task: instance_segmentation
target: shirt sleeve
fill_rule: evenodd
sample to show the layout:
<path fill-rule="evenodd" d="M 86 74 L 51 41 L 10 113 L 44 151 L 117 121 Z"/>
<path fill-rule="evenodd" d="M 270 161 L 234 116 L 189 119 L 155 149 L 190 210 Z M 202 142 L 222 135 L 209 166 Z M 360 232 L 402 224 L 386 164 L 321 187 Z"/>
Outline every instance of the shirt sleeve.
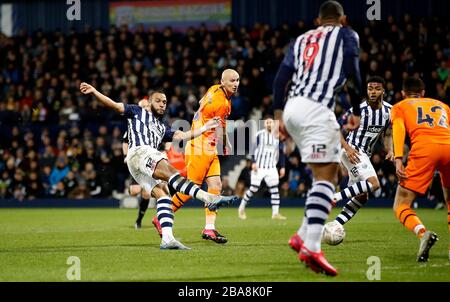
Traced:
<path fill-rule="evenodd" d="M 352 108 L 348 110 L 339 118 L 338 122 L 341 127 L 342 128 L 347 122 L 349 116 L 353 113 L 353 109 Z"/>
<path fill-rule="evenodd" d="M 362 89 L 362 82 L 360 74 L 359 61 L 359 37 L 356 32 L 347 28 L 343 29 L 343 45 L 344 49 L 343 60 L 343 70 L 345 75 L 347 79 L 347 85 L 348 91 L 353 109 L 353 113 L 358 116 L 360 116 L 360 97 Z"/>
<path fill-rule="evenodd" d="M 406 130 L 404 120 L 403 113 L 400 106 L 393 106 L 391 113 L 391 120 L 393 131 L 394 158 L 403 157 L 403 153 L 404 145 L 406 134 Z"/>
<path fill-rule="evenodd" d="M 133 104 L 124 104 L 124 111 L 123 115 L 128 118 L 133 118 L 134 116 L 135 115 L 139 115 L 139 117 L 142 111 L 142 109 L 140 106 Z"/>
<path fill-rule="evenodd" d="M 286 54 L 282 62 L 279 67 L 273 83 L 273 109 L 275 110 L 279 109 L 283 109 L 285 96 L 286 87 L 291 78 L 295 71 L 294 62 L 295 62 L 294 53 L 294 45 L 295 41 L 290 44 L 290 45 Z"/>
<path fill-rule="evenodd" d="M 170 126 L 166 125 L 165 126 L 165 131 L 164 135 L 162 139 L 162 142 L 170 142 L 174 139 L 173 138 L 175 132 Z"/>
<path fill-rule="evenodd" d="M 122 139 L 122 143 L 128 143 L 129 142 L 128 137 L 128 131 L 125 131 L 125 132 Z"/>

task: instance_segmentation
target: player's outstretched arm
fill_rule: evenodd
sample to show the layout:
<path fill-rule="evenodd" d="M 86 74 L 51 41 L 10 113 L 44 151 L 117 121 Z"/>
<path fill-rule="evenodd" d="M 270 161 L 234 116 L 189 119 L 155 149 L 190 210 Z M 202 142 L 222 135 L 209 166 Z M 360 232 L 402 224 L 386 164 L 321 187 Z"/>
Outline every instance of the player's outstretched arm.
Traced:
<path fill-rule="evenodd" d="M 84 94 L 93 94 L 103 105 L 112 109 L 120 113 L 124 113 L 124 105 L 123 103 L 119 103 L 112 100 L 98 91 L 91 85 L 87 83 L 83 82 L 82 82 L 80 86 L 80 91 Z"/>
<path fill-rule="evenodd" d="M 178 130 L 174 133 L 172 141 L 173 140 L 190 140 L 195 138 L 199 136 L 203 133 L 210 130 L 218 127 L 219 125 L 220 118 L 216 117 L 214 117 L 206 123 L 201 128 L 193 129 L 195 130 L 190 130 L 185 132 Z"/>

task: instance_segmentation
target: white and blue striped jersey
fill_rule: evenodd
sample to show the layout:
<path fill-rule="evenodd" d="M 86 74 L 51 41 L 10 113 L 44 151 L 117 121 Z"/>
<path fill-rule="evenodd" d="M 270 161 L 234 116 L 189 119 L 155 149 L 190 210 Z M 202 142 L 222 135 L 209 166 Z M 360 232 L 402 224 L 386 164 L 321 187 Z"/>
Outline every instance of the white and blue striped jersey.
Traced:
<path fill-rule="evenodd" d="M 294 44 L 294 65 L 297 72 L 293 74 L 291 88 L 289 92 L 289 97 L 304 96 L 321 103 L 333 110 L 335 104 L 334 97 L 335 93 L 341 89 L 345 82 L 346 78 L 343 71 L 343 63 L 344 51 L 357 51 L 359 47 L 359 38 L 356 32 L 347 28 L 336 26 L 321 26 L 316 29 L 307 32 L 297 38 Z M 351 40 L 347 42 L 348 38 L 353 38 L 353 43 Z"/>
<path fill-rule="evenodd" d="M 285 162 L 285 158 L 283 148 L 283 144 L 272 134 L 265 129 L 256 132 L 256 142 L 253 154 L 252 161 L 255 162 L 260 169 L 267 169 L 276 168 L 279 161 L 280 161 L 280 166 L 284 167 Z"/>
<path fill-rule="evenodd" d="M 280 67 L 279 72 L 274 83 L 274 109 L 281 108 L 282 94 L 283 85 L 286 82 L 284 74 L 289 75 L 291 83 L 288 93 L 289 99 L 299 96 L 305 97 L 322 104 L 332 110 L 335 108 L 335 96 L 342 88 L 348 77 L 356 80 L 355 85 L 359 90 L 361 86 L 361 81 L 359 71 L 359 38 L 356 32 L 351 29 L 334 25 L 324 25 L 312 30 L 311 30 L 299 36 L 291 45 Z M 352 100 L 352 106 L 357 108 L 359 99 Z"/>
<path fill-rule="evenodd" d="M 135 147 L 147 145 L 157 149 L 161 142 L 171 141 L 175 132 L 172 129 L 164 124 L 161 120 L 157 118 L 150 112 L 137 105 L 132 105 L 124 104 L 124 116 L 127 117 L 128 129 L 127 128 L 128 148 L 130 149 Z"/>
<path fill-rule="evenodd" d="M 360 125 L 357 129 L 350 131 L 346 138 L 347 143 L 356 149 L 365 153 L 370 157 L 376 143 L 384 132 L 391 126 L 390 122 L 390 118 L 392 105 L 382 100 L 382 107 L 379 109 L 374 109 L 366 102 L 361 103 L 360 107 L 361 111 L 361 120 Z M 343 115 L 342 120 L 344 121 L 352 112 L 352 108 Z"/>

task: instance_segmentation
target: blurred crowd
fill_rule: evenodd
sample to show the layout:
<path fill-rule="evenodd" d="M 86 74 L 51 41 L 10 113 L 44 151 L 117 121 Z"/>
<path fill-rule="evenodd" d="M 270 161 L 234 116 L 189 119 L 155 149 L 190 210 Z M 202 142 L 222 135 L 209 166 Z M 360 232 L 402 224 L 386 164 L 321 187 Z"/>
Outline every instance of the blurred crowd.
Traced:
<path fill-rule="evenodd" d="M 261 109 L 263 116 L 271 111 L 272 83 L 287 46 L 291 40 L 313 26 L 300 21 L 294 25 L 284 24 L 276 28 L 257 23 L 251 28 L 235 28 L 231 24 L 213 32 L 205 26 L 190 28 L 184 33 L 173 32 L 169 27 L 161 31 L 139 26 L 132 32 L 126 26 L 118 27 L 112 26 L 107 30 L 85 28 L 82 32 L 22 32 L 11 38 L 0 35 L 0 198 L 32 199 L 42 197 L 67 197 L 71 198 L 110 197 L 114 189 L 123 192 L 129 175 L 123 161 L 121 139 L 126 124 L 122 117 L 110 110 L 106 110 L 93 98 L 81 95 L 78 88 L 82 81 L 89 82 L 114 100 L 136 104 L 140 98 L 156 87 L 165 89 L 168 98 L 167 117 L 169 122 L 178 119 L 191 120 L 202 96 L 210 85 L 217 84 L 224 68 L 235 68 L 242 78 L 238 94 L 232 98 L 232 120 L 246 120 L 253 109 Z M 394 20 L 391 16 L 381 23 L 373 21 L 365 25 L 353 25 L 360 36 L 361 52 L 361 73 L 364 80 L 373 75 L 380 75 L 386 79 L 386 101 L 393 104 L 400 100 L 401 81 L 407 74 L 414 74 L 423 78 L 426 84 L 427 96 L 442 100 L 448 104 L 450 92 L 450 36 L 447 20 L 424 20 L 405 15 L 403 20 Z M 311 171 L 302 163 L 298 150 L 289 138 L 286 142 L 287 172 L 280 184 L 281 197 L 305 197 L 311 182 Z M 371 157 L 383 187 L 374 194 L 380 197 L 393 197 L 397 182 L 392 164 L 384 160 L 385 152 L 380 145 Z M 341 101 L 336 108 L 336 115 L 340 117 L 348 107 L 347 96 L 344 90 L 338 97 Z M 238 195 L 247 184 L 248 165 L 242 172 L 236 189 Z"/>

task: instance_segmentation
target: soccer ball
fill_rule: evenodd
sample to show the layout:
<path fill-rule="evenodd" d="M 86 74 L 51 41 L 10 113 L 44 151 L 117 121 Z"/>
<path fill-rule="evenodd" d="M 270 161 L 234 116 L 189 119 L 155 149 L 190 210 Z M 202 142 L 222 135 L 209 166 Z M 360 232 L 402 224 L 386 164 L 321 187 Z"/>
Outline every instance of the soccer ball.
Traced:
<path fill-rule="evenodd" d="M 326 224 L 325 224 L 323 232 L 322 241 L 330 245 L 337 245 L 341 243 L 344 240 L 345 236 L 345 232 L 344 228 L 340 223 L 336 221 L 333 221 Z"/>

